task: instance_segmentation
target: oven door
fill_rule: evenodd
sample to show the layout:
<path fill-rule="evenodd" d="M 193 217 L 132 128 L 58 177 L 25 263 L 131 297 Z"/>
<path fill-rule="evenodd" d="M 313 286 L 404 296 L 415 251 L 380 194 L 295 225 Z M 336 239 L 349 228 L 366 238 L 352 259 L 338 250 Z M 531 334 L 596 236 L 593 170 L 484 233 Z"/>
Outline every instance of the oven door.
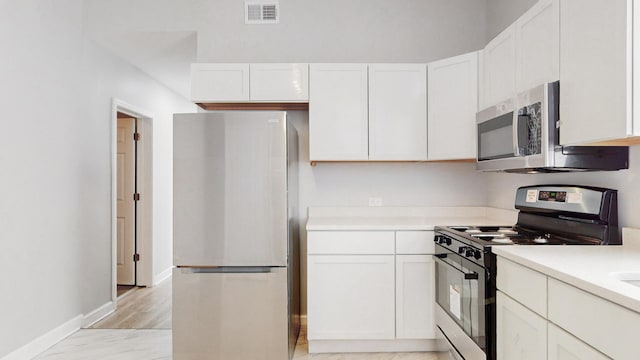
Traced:
<path fill-rule="evenodd" d="M 442 314 L 437 317 L 437 325 L 454 350 L 466 360 L 486 358 L 487 339 L 486 334 L 485 293 L 486 294 L 485 272 L 482 267 L 443 247 L 437 245 L 434 257 L 436 265 L 436 300 L 438 307 L 436 311 Z"/>

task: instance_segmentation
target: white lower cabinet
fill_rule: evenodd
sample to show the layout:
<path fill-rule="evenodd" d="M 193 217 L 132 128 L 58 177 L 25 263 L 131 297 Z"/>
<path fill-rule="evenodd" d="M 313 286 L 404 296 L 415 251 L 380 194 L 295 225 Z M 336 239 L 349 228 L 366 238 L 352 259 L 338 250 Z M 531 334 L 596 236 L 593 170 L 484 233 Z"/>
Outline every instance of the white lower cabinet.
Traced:
<path fill-rule="evenodd" d="M 429 305 L 435 303 L 435 293 L 434 282 L 429 280 L 434 278 L 435 270 L 434 261 L 431 255 L 396 255 L 396 337 L 400 339 L 416 339 L 435 338 L 434 313 L 434 307 Z"/>
<path fill-rule="evenodd" d="M 307 304 L 309 352 L 373 352 L 396 351 L 429 351 L 436 349 L 434 312 L 435 296 L 435 266 L 432 258 L 434 233 L 429 231 L 309 231 L 307 238 Z"/>
<path fill-rule="evenodd" d="M 613 359 L 630 360 L 639 358 L 635 342 L 640 329 L 640 314 L 535 270 L 497 256 L 497 320 L 496 325 L 497 339 L 497 360 L 539 359 L 560 360 L 594 360 Z"/>
<path fill-rule="evenodd" d="M 605 360 L 610 359 L 588 345 L 556 326 L 550 323 L 548 326 L 548 360 Z"/>
<path fill-rule="evenodd" d="M 547 320 L 513 300 L 498 290 L 496 299 L 497 309 L 497 320 L 496 324 L 497 332 L 497 351 L 496 355 L 498 360 L 536 360 L 545 359 L 547 355 Z"/>
<path fill-rule="evenodd" d="M 394 255 L 315 255 L 308 257 L 308 339 L 393 339 L 395 335 L 394 311 L 395 301 Z"/>

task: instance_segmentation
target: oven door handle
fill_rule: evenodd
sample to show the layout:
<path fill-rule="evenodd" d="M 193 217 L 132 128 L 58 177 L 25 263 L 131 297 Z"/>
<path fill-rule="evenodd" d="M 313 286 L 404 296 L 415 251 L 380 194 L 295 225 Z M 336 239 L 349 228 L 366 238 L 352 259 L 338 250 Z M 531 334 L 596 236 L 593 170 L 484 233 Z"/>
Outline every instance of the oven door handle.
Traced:
<path fill-rule="evenodd" d="M 448 254 L 435 254 L 434 260 L 441 263 L 446 266 L 456 270 L 457 271 L 463 274 L 465 280 L 478 280 L 479 276 L 477 272 L 466 273 L 463 271 L 440 259 L 442 258 L 446 258 Z"/>
<path fill-rule="evenodd" d="M 479 276 L 478 273 L 474 272 L 470 273 L 464 273 L 464 276 L 465 280 L 478 280 Z"/>

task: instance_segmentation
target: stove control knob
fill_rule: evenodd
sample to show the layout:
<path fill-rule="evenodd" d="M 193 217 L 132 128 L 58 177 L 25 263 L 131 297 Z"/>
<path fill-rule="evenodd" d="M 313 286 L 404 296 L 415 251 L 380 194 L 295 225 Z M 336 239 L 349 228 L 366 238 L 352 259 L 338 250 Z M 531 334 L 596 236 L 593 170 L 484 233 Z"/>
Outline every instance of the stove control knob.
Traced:
<path fill-rule="evenodd" d="M 474 254 L 474 258 L 476 259 L 480 259 L 482 255 L 482 252 L 479 250 L 475 250 Z"/>
<path fill-rule="evenodd" d="M 458 253 L 461 254 L 465 253 L 465 250 L 468 248 L 465 246 L 460 246 L 458 249 Z"/>
<path fill-rule="evenodd" d="M 444 240 L 446 244 L 446 245 L 450 245 L 452 244 L 452 240 L 449 238 L 445 237 Z"/>
<path fill-rule="evenodd" d="M 438 236 L 435 236 L 434 238 L 434 242 L 437 243 L 438 243 L 438 242 L 440 238 L 439 234 Z"/>
<path fill-rule="evenodd" d="M 473 257 L 474 255 L 474 249 L 470 248 L 469 247 L 466 251 L 465 256 L 468 257 Z"/>

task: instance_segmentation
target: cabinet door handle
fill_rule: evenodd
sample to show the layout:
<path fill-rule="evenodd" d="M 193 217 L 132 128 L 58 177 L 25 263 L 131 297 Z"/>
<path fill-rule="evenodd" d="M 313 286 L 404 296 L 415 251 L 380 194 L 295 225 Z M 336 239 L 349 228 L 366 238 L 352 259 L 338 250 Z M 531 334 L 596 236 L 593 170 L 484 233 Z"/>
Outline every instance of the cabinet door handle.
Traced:
<path fill-rule="evenodd" d="M 445 253 L 439 253 L 441 254 L 436 254 L 434 255 L 438 258 L 446 258 L 447 256 L 447 254 Z"/>

